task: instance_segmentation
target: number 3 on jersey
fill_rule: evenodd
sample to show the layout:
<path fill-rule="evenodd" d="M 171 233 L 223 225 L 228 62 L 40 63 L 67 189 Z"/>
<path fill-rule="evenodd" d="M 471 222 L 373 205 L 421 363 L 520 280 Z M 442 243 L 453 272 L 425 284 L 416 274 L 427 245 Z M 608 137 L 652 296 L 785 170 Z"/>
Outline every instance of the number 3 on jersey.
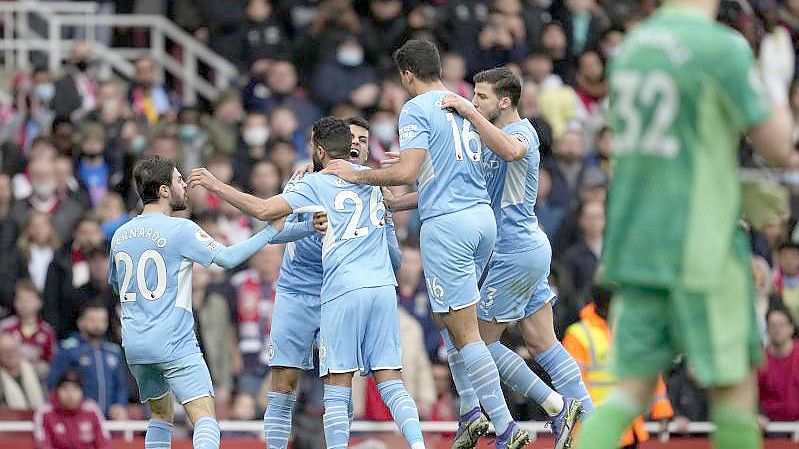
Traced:
<path fill-rule="evenodd" d="M 459 130 L 453 113 L 447 111 L 446 116 L 446 120 L 450 123 L 452 131 L 455 148 L 456 161 L 464 161 L 464 148 L 470 161 L 480 161 L 481 155 L 481 147 L 479 134 L 471 129 L 471 123 L 467 120 L 463 118 L 463 123 L 462 130 Z M 470 147 L 471 142 L 477 143 L 477 149 L 473 152 Z"/>
<path fill-rule="evenodd" d="M 124 264 L 124 275 L 119 294 L 121 302 L 128 302 L 135 301 L 137 297 L 136 292 L 128 292 L 135 265 L 136 278 L 139 294 L 144 298 L 148 300 L 156 300 L 161 298 L 164 294 L 166 290 L 166 264 L 162 254 L 152 248 L 143 252 L 136 263 L 134 263 L 131 256 L 125 252 L 119 252 L 115 254 L 115 263 L 117 272 L 119 272 Z M 154 264 L 156 276 L 156 283 L 155 288 L 151 290 L 147 285 L 146 270 L 149 261 Z"/>

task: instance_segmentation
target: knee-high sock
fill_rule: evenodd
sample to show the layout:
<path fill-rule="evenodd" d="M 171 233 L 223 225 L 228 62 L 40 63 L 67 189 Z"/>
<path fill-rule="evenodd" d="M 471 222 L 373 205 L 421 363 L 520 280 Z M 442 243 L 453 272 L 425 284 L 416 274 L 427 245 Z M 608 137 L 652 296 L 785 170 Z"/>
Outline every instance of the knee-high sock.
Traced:
<path fill-rule="evenodd" d="M 447 330 L 443 329 L 441 333 L 447 352 L 447 356 L 454 384 L 459 397 L 459 415 L 465 415 L 474 409 L 479 407 L 480 404 L 468 376 L 463 359 L 455 347 Z"/>
<path fill-rule="evenodd" d="M 150 419 L 148 425 L 145 437 L 145 449 L 171 449 L 171 437 L 173 426 L 173 424 L 160 420 L 154 419 Z"/>
<path fill-rule="evenodd" d="M 484 342 L 478 341 L 466 345 L 459 351 L 466 366 L 468 375 L 471 382 L 483 408 L 489 416 L 498 435 L 503 433 L 513 420 L 509 411 L 502 391 L 498 372 L 493 359 Z"/>
<path fill-rule="evenodd" d="M 634 399 L 617 390 L 593 413 L 582 424 L 577 441 L 576 449 L 618 449 L 621 436 L 624 431 L 643 410 L 642 406 L 638 405 Z"/>
<path fill-rule="evenodd" d="M 393 418 L 409 445 L 413 449 L 424 448 L 424 443 L 417 408 L 415 403 L 406 390 L 402 380 L 391 380 L 379 383 L 377 387 L 383 401 L 390 410 Z"/>
<path fill-rule="evenodd" d="M 330 385 L 324 385 L 324 404 L 325 408 L 323 417 L 324 431 L 327 449 L 344 449 L 348 447 L 349 435 L 350 430 L 349 411 L 352 394 L 352 389 L 347 387 L 342 387 Z"/>
<path fill-rule="evenodd" d="M 715 405 L 711 407 L 711 417 L 716 426 L 716 431 L 712 434 L 713 447 L 717 449 L 760 449 L 762 446 L 762 436 L 757 423 L 757 418 L 754 413 L 736 409 L 721 405 Z"/>
<path fill-rule="evenodd" d="M 220 443 L 220 431 L 218 422 L 215 418 L 209 417 L 204 417 L 196 420 L 193 436 L 193 449 L 219 449 Z"/>
<path fill-rule="evenodd" d="M 594 407 L 591 399 L 583 380 L 579 367 L 574 359 L 565 349 L 560 342 L 557 342 L 548 349 L 535 357 L 536 362 L 548 373 L 556 390 L 564 396 L 577 399 L 582 402 L 583 412 L 584 417 L 594 411 Z"/>
<path fill-rule="evenodd" d="M 268 392 L 269 401 L 264 416 L 264 432 L 267 449 L 286 449 L 288 445 L 288 440 L 290 436 L 292 423 L 292 414 L 295 398 L 293 394 L 286 394 L 275 392 Z"/>
<path fill-rule="evenodd" d="M 520 356 L 497 341 L 487 346 L 495 362 L 502 381 L 514 391 L 538 404 L 551 416 L 555 416 L 562 410 L 564 402 L 562 396 L 553 390 L 534 373 Z"/>

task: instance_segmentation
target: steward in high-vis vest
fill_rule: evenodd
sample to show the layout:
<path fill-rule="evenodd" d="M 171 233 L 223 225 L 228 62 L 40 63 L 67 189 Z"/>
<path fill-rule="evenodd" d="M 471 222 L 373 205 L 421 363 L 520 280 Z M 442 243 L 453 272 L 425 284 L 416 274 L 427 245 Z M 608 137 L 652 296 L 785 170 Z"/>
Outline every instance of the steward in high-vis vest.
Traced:
<path fill-rule="evenodd" d="M 593 300 L 580 311 L 580 321 L 568 327 L 563 340 L 563 346 L 574 358 L 580 366 L 583 378 L 594 404 L 599 407 L 610 393 L 618 380 L 609 369 L 611 341 L 611 335 L 607 320 L 609 306 L 612 294 L 607 289 L 596 286 L 591 289 Z M 667 397 L 665 384 L 659 376 L 650 418 L 657 421 L 673 418 L 673 409 Z M 633 448 L 639 443 L 649 439 L 649 435 L 645 428 L 643 417 L 638 417 L 630 428 L 624 431 L 618 447 Z"/>

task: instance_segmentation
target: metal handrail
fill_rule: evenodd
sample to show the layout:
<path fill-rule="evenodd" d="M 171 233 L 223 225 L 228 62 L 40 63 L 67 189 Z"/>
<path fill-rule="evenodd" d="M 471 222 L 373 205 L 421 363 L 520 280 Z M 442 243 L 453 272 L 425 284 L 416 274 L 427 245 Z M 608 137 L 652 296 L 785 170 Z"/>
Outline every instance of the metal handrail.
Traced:
<path fill-rule="evenodd" d="M 212 51 L 169 20 L 161 16 L 140 14 L 93 14 L 99 7 L 96 2 L 40 2 L 32 0 L 25 0 L 20 2 L 0 2 L 0 13 L 4 21 L 4 37 L 0 42 L 0 49 L 5 51 L 7 65 L 13 62 L 15 55 L 19 68 L 28 68 L 30 51 L 41 51 L 47 53 L 50 69 L 55 72 L 61 65 L 63 56 L 75 42 L 59 38 L 64 27 L 85 28 L 88 41 L 101 61 L 111 66 L 125 76 L 130 77 L 134 71 L 130 60 L 148 53 L 159 65 L 161 71 L 165 70 L 182 81 L 184 103 L 189 104 L 195 103 L 198 95 L 213 101 L 220 91 L 230 86 L 231 82 L 239 78 L 236 66 Z M 93 30 L 98 26 L 120 26 L 150 29 L 151 45 L 149 49 L 122 49 L 110 48 L 93 40 Z M 38 15 L 47 23 L 48 36 L 42 36 L 27 27 L 28 13 Z M 178 61 L 165 51 L 165 39 L 169 39 L 183 48 L 183 61 Z M 208 65 L 214 71 L 213 84 L 200 76 L 197 70 L 198 62 Z"/>

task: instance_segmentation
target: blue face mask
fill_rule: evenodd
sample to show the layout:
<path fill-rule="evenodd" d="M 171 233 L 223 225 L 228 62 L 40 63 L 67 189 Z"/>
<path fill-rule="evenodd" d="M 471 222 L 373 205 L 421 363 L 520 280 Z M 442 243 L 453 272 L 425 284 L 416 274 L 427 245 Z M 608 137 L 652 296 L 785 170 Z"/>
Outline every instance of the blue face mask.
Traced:
<path fill-rule="evenodd" d="M 199 134 L 200 128 L 195 124 L 187 124 L 179 128 L 178 136 L 181 140 L 188 141 L 192 140 Z"/>
<path fill-rule="evenodd" d="M 38 100 L 44 103 L 48 103 L 54 98 L 55 92 L 55 86 L 51 83 L 45 83 L 43 84 L 39 84 L 34 87 L 34 93 Z"/>
<path fill-rule="evenodd" d="M 138 154 L 142 152 L 146 148 L 147 144 L 147 140 L 145 136 L 141 135 L 136 135 L 131 141 L 131 148 L 134 152 Z"/>

